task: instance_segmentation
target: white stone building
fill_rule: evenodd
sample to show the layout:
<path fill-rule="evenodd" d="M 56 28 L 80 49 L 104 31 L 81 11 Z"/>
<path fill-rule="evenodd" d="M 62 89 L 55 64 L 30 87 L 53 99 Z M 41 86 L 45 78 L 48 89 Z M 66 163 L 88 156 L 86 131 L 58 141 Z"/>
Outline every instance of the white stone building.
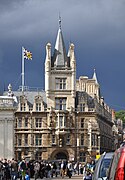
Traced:
<path fill-rule="evenodd" d="M 14 127 L 15 119 L 16 103 L 16 97 L 12 97 L 9 93 L 8 96 L 0 96 L 0 158 L 4 158 L 11 159 L 15 156 L 14 153 L 14 142 L 15 136 Z M 9 88 L 10 90 L 10 86 L 9 84 Z"/>

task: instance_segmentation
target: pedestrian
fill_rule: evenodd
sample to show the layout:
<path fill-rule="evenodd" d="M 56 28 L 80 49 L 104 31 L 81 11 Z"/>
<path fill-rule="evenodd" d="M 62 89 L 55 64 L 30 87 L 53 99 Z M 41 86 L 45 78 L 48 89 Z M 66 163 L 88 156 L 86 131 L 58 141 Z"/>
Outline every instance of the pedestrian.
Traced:
<path fill-rule="evenodd" d="M 16 180 L 18 176 L 18 165 L 16 160 L 14 160 L 14 157 L 11 162 L 11 174 L 12 180 Z"/>
<path fill-rule="evenodd" d="M 26 171 L 27 169 L 27 165 L 24 157 L 21 162 L 19 164 L 19 168 L 18 168 L 20 176 L 20 180 L 25 180 Z"/>
<path fill-rule="evenodd" d="M 86 172 L 86 174 L 84 178 L 82 179 L 87 180 L 92 180 L 92 175 L 90 169 L 87 169 Z"/>
<path fill-rule="evenodd" d="M 65 174 L 66 169 L 66 165 L 64 161 L 62 161 L 60 167 L 60 174 L 63 179 Z"/>
<path fill-rule="evenodd" d="M 4 160 L 3 166 L 4 164 L 4 178 L 7 180 L 11 179 L 10 171 L 10 167 L 8 162 L 6 158 Z"/>
<path fill-rule="evenodd" d="M 30 160 L 28 164 L 28 166 L 30 178 L 33 178 L 34 176 L 34 165 L 32 160 Z"/>
<path fill-rule="evenodd" d="M 34 172 L 35 180 L 39 177 L 40 165 L 40 164 L 37 160 L 34 164 Z"/>

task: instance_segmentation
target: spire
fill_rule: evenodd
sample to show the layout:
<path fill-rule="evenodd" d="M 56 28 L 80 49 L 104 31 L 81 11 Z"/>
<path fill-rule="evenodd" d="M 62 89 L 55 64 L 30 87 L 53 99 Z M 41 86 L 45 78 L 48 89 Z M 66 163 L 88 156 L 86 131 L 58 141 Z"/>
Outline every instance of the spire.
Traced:
<path fill-rule="evenodd" d="M 65 62 L 67 61 L 66 53 L 63 37 L 61 27 L 61 19 L 59 16 L 59 28 L 56 40 L 54 53 L 53 57 L 53 61 L 56 66 L 65 66 Z"/>
<path fill-rule="evenodd" d="M 59 14 L 59 27 L 61 30 L 61 18 Z"/>
<path fill-rule="evenodd" d="M 91 79 L 94 79 L 97 85 L 98 83 L 96 73 L 95 68 L 94 71 L 93 78 Z"/>

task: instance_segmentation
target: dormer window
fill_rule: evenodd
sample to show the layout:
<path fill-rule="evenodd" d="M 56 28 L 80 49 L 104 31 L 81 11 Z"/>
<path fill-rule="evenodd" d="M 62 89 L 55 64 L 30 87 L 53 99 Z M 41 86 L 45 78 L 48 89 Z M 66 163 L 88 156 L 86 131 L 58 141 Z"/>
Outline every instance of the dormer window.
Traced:
<path fill-rule="evenodd" d="M 41 103 L 36 103 L 36 111 L 41 111 Z"/>
<path fill-rule="evenodd" d="M 81 101 L 80 106 L 80 111 L 83 112 L 85 111 L 85 103 L 82 103 Z"/>
<path fill-rule="evenodd" d="M 20 110 L 22 111 L 26 111 L 26 103 L 21 103 Z"/>

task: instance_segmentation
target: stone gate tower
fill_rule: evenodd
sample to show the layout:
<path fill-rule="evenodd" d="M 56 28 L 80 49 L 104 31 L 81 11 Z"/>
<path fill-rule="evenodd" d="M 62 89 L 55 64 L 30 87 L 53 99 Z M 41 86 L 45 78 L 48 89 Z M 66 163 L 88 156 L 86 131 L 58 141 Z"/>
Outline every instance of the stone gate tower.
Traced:
<path fill-rule="evenodd" d="M 76 92 L 75 88 L 76 78 L 76 62 L 74 52 L 74 45 L 72 44 L 70 44 L 68 55 L 67 56 L 63 38 L 61 27 L 61 22 L 59 19 L 59 28 L 56 40 L 54 53 L 52 57 L 51 54 L 51 45 L 49 42 L 46 46 L 46 51 L 45 70 L 45 88 L 47 100 L 47 107 L 50 108 L 52 107 L 57 110 L 66 110 L 66 109 L 71 107 L 75 108 L 75 100 Z"/>

